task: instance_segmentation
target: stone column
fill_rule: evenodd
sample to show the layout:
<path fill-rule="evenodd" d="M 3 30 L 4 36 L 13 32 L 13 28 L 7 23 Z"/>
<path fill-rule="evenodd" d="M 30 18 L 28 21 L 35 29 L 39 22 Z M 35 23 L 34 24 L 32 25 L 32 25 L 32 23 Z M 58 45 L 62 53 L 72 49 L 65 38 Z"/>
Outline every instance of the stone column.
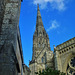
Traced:
<path fill-rule="evenodd" d="M 61 61 L 60 56 L 58 50 L 57 51 L 55 47 L 54 49 L 55 53 L 54 54 L 55 65 L 55 69 L 58 70 L 60 70 L 62 73 Z"/>

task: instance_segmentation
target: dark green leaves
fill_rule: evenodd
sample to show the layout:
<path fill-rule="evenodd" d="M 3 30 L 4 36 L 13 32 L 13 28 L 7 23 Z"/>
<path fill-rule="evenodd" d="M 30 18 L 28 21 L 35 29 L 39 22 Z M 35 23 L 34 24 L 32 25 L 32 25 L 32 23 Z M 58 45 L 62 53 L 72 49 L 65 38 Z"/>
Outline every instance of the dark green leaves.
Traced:
<path fill-rule="evenodd" d="M 60 71 L 51 69 L 50 68 L 46 68 L 46 70 L 43 70 L 43 72 L 40 71 L 35 73 L 35 74 L 40 75 L 66 75 L 66 74 L 62 72 L 62 74 Z"/>

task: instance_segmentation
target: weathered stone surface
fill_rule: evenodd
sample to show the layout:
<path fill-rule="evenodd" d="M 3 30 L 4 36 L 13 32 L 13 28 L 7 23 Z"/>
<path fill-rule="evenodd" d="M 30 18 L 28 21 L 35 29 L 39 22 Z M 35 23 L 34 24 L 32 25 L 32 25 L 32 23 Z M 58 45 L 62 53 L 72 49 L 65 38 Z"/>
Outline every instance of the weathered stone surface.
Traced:
<path fill-rule="evenodd" d="M 46 32 L 44 28 L 43 23 L 42 21 L 40 11 L 38 6 L 37 17 L 36 28 L 35 32 L 33 36 L 33 54 L 32 59 L 29 64 L 30 70 L 31 70 L 31 74 L 29 75 L 35 75 L 35 72 L 39 72 L 39 70 L 44 71 L 42 70 L 47 68 L 45 67 L 49 67 L 53 69 L 54 69 L 53 62 L 54 64 L 53 57 L 53 53 L 50 49 L 50 46 L 48 34 Z"/>
<path fill-rule="evenodd" d="M 0 69 L 0 75 L 14 75 L 12 74 L 17 75 L 18 71 L 17 73 L 16 61 L 17 62 L 15 54 L 13 48 L 12 44 L 9 43 L 8 45 L 7 42 L 5 43 L 4 44 L 2 48 L 0 48 L 0 67 L 1 71 Z"/>
<path fill-rule="evenodd" d="M 39 70 L 43 71 L 43 69 L 46 69 L 44 68 L 49 67 L 53 69 L 60 70 L 62 72 L 66 73 L 68 75 L 74 75 L 75 73 L 75 37 L 59 45 L 55 47 L 54 48 L 54 55 L 53 53 L 50 49 L 50 47 L 48 35 L 45 30 L 43 24 L 41 17 L 40 10 L 39 12 L 39 8 L 38 6 L 37 20 L 36 24 L 36 28 L 35 32 L 33 36 L 33 54 L 32 59 L 29 63 L 29 68 L 30 66 L 31 74 L 29 75 L 36 75 L 35 72 L 39 72 Z"/>
<path fill-rule="evenodd" d="M 18 25 L 19 23 L 20 9 L 21 4 L 21 0 L 1 0 L 0 3 L 0 70 L 1 68 L 0 73 L 0 75 L 18 75 L 19 72 L 20 74 L 20 75 L 24 74 L 22 73 L 23 71 L 23 65 L 21 64 L 25 63 L 23 61 L 23 56 L 22 52 L 21 43 L 19 29 Z"/>
<path fill-rule="evenodd" d="M 30 75 L 30 71 L 31 72 L 29 68 L 30 67 L 27 67 L 24 63 L 24 75 Z"/>
<path fill-rule="evenodd" d="M 74 74 L 75 73 L 74 69 L 75 70 L 73 67 L 72 69 L 72 71 L 70 68 L 69 66 L 69 69 L 67 69 L 68 65 L 69 64 L 71 59 L 75 57 L 75 53 L 74 55 L 75 49 L 75 37 L 71 39 L 55 47 L 55 56 L 54 54 L 55 62 L 55 68 L 56 70 L 60 70 L 62 72 L 69 73 L 70 71 L 70 69 L 72 72 L 73 69 Z M 70 73 L 70 74 L 74 75 L 71 73 Z M 75 62 L 75 59 L 74 60 Z"/>

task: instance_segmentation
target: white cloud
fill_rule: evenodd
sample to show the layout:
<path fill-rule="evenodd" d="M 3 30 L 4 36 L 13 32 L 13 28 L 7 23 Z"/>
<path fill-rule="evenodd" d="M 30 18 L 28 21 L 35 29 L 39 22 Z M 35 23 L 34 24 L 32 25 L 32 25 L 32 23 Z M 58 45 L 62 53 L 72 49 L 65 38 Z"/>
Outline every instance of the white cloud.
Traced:
<path fill-rule="evenodd" d="M 34 0 L 33 3 L 33 4 L 37 5 L 38 3 L 42 6 L 40 6 L 41 9 L 45 9 L 47 6 L 47 2 L 46 2 L 43 0 Z"/>
<path fill-rule="evenodd" d="M 57 21 L 55 20 L 53 20 L 50 27 L 47 29 L 48 32 L 53 29 L 55 29 L 59 27 L 59 25 Z"/>
<path fill-rule="evenodd" d="M 39 2 L 41 9 L 42 9 L 46 8 L 48 3 L 50 4 L 51 8 L 56 9 L 60 11 L 67 9 L 66 8 L 66 4 L 65 6 L 66 2 L 65 1 L 67 0 L 34 0 L 33 3 L 34 4 L 38 4 Z"/>

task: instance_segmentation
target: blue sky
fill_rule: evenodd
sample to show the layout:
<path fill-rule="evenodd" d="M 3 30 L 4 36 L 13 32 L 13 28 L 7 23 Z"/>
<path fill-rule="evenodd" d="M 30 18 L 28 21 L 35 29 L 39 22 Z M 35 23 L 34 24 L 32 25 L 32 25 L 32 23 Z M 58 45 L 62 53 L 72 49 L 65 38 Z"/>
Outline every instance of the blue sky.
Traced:
<path fill-rule="evenodd" d="M 21 38 L 23 53 L 24 58 L 24 62 L 28 67 L 29 61 L 30 60 L 32 59 L 32 54 L 33 40 L 33 36 L 35 29 L 36 24 L 37 8 L 37 3 L 41 4 L 40 5 L 40 10 L 43 22 L 43 24 L 45 28 L 45 29 L 49 36 L 50 45 L 52 52 L 53 50 L 53 45 L 57 46 L 58 45 L 74 37 L 75 37 L 75 0 L 23 0 L 23 3 L 22 1 L 21 6 L 20 19 L 19 23 Z"/>

